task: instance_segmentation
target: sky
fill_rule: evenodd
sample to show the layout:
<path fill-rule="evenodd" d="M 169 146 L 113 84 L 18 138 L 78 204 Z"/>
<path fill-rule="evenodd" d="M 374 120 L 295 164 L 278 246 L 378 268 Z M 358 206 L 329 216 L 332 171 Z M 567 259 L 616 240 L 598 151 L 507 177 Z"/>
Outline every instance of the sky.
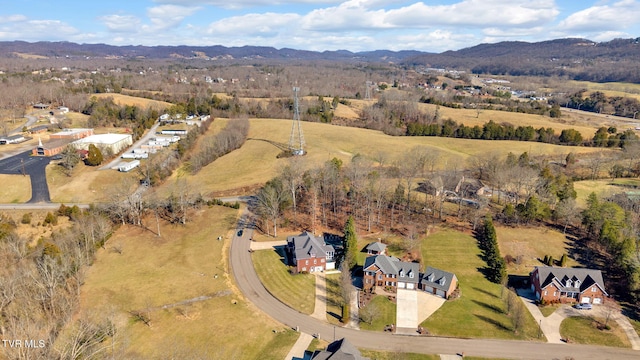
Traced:
<path fill-rule="evenodd" d="M 483 43 L 494 43 L 502 41 L 526 41 L 531 42 L 570 37 L 587 39 L 600 42 L 618 38 L 640 38 L 640 0 L 346 0 L 73 0 L 6 0 L 0 2 L 0 41 L 67 41 L 79 43 L 122 45 L 266 46 L 318 51 L 331 50 L 367 51 L 374 50 L 413 50 L 436 52 L 461 49 Z"/>

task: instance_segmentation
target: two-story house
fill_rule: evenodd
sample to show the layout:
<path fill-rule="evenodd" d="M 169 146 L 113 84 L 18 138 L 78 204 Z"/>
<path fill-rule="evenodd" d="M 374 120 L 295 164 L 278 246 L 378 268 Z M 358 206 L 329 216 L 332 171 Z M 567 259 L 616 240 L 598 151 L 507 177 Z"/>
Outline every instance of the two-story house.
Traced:
<path fill-rule="evenodd" d="M 297 272 L 319 272 L 327 270 L 335 269 L 335 250 L 333 246 L 326 244 L 322 236 L 317 237 L 307 231 L 299 235 L 287 237 L 287 250 L 291 265 L 296 267 Z"/>
<path fill-rule="evenodd" d="M 367 256 L 363 269 L 364 274 L 363 285 L 365 290 L 369 290 L 377 286 L 390 290 L 394 293 L 398 288 L 417 289 L 420 275 L 419 272 L 419 263 L 404 262 L 395 257 L 383 255 Z"/>
<path fill-rule="evenodd" d="M 557 301 L 564 303 L 574 302 L 583 303 L 601 304 L 608 295 L 605 289 L 601 271 L 597 270 L 581 268 L 566 268 L 546 267 L 537 267 L 530 273 L 531 288 L 534 292 L 537 300 L 543 300 L 548 302 Z"/>

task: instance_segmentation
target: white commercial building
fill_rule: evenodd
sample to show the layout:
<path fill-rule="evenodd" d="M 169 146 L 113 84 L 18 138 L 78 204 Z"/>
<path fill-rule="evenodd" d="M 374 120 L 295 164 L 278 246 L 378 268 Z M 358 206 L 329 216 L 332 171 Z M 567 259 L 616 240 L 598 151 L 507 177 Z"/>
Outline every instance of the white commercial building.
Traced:
<path fill-rule="evenodd" d="M 130 134 L 100 134 L 96 135 L 92 135 L 78 140 L 72 143 L 77 149 L 88 150 L 90 144 L 92 144 L 99 148 L 101 151 L 110 150 L 112 154 L 117 154 L 133 144 L 132 137 Z"/>

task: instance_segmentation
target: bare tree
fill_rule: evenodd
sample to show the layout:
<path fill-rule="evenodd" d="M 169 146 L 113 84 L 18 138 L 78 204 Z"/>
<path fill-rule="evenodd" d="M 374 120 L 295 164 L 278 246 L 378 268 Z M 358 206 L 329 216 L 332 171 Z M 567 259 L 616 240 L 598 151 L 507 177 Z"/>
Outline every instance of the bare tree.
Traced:
<path fill-rule="evenodd" d="M 380 311 L 378 307 L 375 303 L 371 302 L 370 303 L 363 307 L 359 309 L 359 314 L 360 320 L 370 325 L 378 318 L 380 314 L 379 313 Z"/>
<path fill-rule="evenodd" d="M 273 236 L 277 238 L 277 224 L 282 211 L 283 206 L 287 200 L 286 191 L 283 187 L 282 181 L 278 178 L 275 178 L 267 183 L 258 193 L 256 197 L 257 201 L 258 212 L 267 223 L 267 234 L 269 234 L 269 220 L 272 223 L 274 232 Z"/>
<path fill-rule="evenodd" d="M 294 213 L 294 218 L 297 218 L 297 195 L 302 184 L 304 167 L 303 158 L 298 156 L 290 157 L 288 164 L 282 169 L 281 173 L 281 177 L 283 184 L 287 189 L 289 191 L 292 202 Z"/>

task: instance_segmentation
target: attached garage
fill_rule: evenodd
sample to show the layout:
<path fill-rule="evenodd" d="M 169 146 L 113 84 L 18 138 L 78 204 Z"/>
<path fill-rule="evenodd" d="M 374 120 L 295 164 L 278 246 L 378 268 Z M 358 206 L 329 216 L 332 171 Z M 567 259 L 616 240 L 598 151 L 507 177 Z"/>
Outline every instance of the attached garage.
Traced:
<path fill-rule="evenodd" d="M 411 283 L 407 283 L 407 289 L 415 289 L 415 284 Z"/>
<path fill-rule="evenodd" d="M 427 286 L 426 286 L 423 288 L 425 292 L 432 294 L 434 293 L 434 291 L 433 287 Z"/>
<path fill-rule="evenodd" d="M 445 291 L 437 289 L 439 290 L 436 291 L 436 295 L 437 295 L 444 298 L 446 297 L 445 295 Z"/>
<path fill-rule="evenodd" d="M 581 299 L 581 303 L 590 303 L 591 301 L 590 297 L 583 296 Z"/>
<path fill-rule="evenodd" d="M 602 302 L 602 298 L 594 298 L 593 300 L 593 304 L 601 304 Z"/>
<path fill-rule="evenodd" d="M 404 289 L 405 287 L 405 283 L 403 282 L 398 282 L 398 288 Z"/>

